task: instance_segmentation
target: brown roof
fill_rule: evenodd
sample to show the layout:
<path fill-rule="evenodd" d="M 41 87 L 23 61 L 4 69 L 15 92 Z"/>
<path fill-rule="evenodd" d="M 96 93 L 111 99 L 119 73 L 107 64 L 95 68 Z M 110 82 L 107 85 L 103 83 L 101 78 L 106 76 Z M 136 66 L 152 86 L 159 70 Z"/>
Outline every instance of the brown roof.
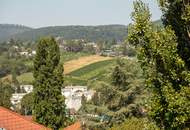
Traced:
<path fill-rule="evenodd" d="M 77 122 L 72 125 L 65 128 L 63 129 L 66 130 L 81 130 L 81 123 L 79 122 Z"/>
<path fill-rule="evenodd" d="M 26 119 L 25 117 L 18 114 L 14 112 L 3 107 L 0 107 L 0 128 L 5 128 L 7 130 L 50 130 L 50 129 L 33 121 Z"/>

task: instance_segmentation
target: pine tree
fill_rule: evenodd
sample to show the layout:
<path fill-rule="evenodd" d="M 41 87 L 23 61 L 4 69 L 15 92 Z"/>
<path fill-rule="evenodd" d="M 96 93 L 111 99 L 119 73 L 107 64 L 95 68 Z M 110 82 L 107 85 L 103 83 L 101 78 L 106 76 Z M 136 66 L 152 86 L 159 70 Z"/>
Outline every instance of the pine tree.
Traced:
<path fill-rule="evenodd" d="M 39 41 L 39 42 L 37 46 L 36 57 L 35 55 L 34 64 L 34 72 L 33 74 L 35 79 L 34 86 L 34 108 L 33 115 L 37 122 L 54 129 L 56 130 L 60 128 L 65 126 L 67 122 L 66 111 L 65 101 L 63 95 L 62 97 L 61 91 L 63 84 L 63 67 L 60 63 L 60 54 L 59 47 L 55 41 L 54 38 L 44 38 Z"/>

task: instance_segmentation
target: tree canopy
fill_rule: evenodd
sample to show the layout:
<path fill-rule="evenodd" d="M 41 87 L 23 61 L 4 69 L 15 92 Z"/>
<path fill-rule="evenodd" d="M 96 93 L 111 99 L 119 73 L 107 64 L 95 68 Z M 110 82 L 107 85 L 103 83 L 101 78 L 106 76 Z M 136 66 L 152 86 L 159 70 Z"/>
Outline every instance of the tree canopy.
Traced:
<path fill-rule="evenodd" d="M 148 8 L 145 4 L 140 1 L 136 1 L 134 5 L 134 11 L 132 16 L 134 23 L 129 34 L 128 41 L 137 47 L 139 51 L 138 58 L 144 71 L 146 78 L 146 87 L 150 88 L 151 96 L 152 97 L 148 108 L 150 116 L 154 119 L 159 127 L 163 129 L 167 129 L 171 130 L 187 128 L 190 124 L 188 123 L 190 115 L 190 103 L 189 96 L 190 89 L 189 85 L 190 81 L 190 73 L 186 67 L 185 63 L 178 53 L 178 49 L 177 47 L 180 43 L 178 45 L 178 40 L 174 32 L 170 26 L 166 26 L 163 30 L 154 31 L 151 25 L 152 23 L 150 19 L 150 13 Z"/>

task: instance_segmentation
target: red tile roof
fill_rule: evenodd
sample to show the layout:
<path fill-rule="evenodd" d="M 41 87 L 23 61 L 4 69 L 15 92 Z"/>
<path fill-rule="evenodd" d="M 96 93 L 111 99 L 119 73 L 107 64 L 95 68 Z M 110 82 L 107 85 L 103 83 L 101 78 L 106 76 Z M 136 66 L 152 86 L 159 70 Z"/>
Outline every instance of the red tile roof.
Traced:
<path fill-rule="evenodd" d="M 0 128 L 5 128 L 7 130 L 51 130 L 48 128 L 44 127 L 44 126 L 37 123 L 33 121 L 31 121 L 25 118 L 25 117 L 18 114 L 14 112 L 3 107 L 0 107 Z"/>
<path fill-rule="evenodd" d="M 79 122 L 77 122 L 63 129 L 64 130 L 81 130 L 81 123 Z M 24 116 L 24 118 L 30 121 L 32 121 L 33 120 L 32 116 Z"/>
<path fill-rule="evenodd" d="M 81 123 L 79 122 L 77 122 L 72 125 L 65 128 L 63 129 L 66 130 L 81 130 Z"/>

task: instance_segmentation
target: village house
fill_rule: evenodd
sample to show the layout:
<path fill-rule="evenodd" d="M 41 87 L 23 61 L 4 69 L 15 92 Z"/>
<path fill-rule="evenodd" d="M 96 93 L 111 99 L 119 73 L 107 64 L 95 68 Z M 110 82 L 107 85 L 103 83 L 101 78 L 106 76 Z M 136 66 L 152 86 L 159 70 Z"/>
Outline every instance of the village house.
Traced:
<path fill-rule="evenodd" d="M 92 96 L 94 95 L 95 91 L 89 90 L 88 91 L 87 86 L 66 86 L 63 90 L 62 88 L 62 93 L 65 97 L 66 98 L 65 103 L 68 109 L 73 109 L 77 111 L 79 110 L 82 105 L 81 103 L 82 97 L 83 94 L 86 97 L 87 101 L 91 100 Z"/>
<path fill-rule="evenodd" d="M 75 109 L 73 110 L 78 111 L 82 105 L 81 102 L 82 98 L 82 94 L 83 95 L 86 97 L 87 101 L 91 100 L 93 95 L 94 95 L 95 91 L 91 90 L 89 90 L 88 91 L 87 86 L 67 86 L 63 89 L 62 90 L 62 95 L 66 96 L 65 97 L 65 103 L 68 109 Z M 24 92 L 26 93 L 16 93 L 12 94 L 12 96 L 10 100 L 14 107 L 20 108 L 20 104 L 23 97 L 27 94 L 32 92 L 33 90 L 33 85 L 21 85 L 20 88 L 26 91 Z M 14 109 L 13 107 L 12 109 Z"/>
<path fill-rule="evenodd" d="M 16 107 L 20 108 L 20 104 L 23 97 L 27 94 L 32 92 L 33 90 L 33 85 L 19 85 L 21 86 L 19 87 L 25 91 L 25 93 L 16 93 L 12 94 L 12 96 L 10 100 L 13 106 Z M 13 107 L 12 109 L 14 109 Z"/>
<path fill-rule="evenodd" d="M 27 93 L 16 93 L 12 94 L 12 96 L 10 100 L 13 106 L 19 108 L 20 108 L 20 104 L 22 99 Z M 12 109 L 14 109 L 13 107 Z"/>
<path fill-rule="evenodd" d="M 18 53 L 22 56 L 31 57 L 35 55 L 36 55 L 36 51 L 32 50 L 34 51 L 28 52 L 30 51 L 22 51 Z"/>

